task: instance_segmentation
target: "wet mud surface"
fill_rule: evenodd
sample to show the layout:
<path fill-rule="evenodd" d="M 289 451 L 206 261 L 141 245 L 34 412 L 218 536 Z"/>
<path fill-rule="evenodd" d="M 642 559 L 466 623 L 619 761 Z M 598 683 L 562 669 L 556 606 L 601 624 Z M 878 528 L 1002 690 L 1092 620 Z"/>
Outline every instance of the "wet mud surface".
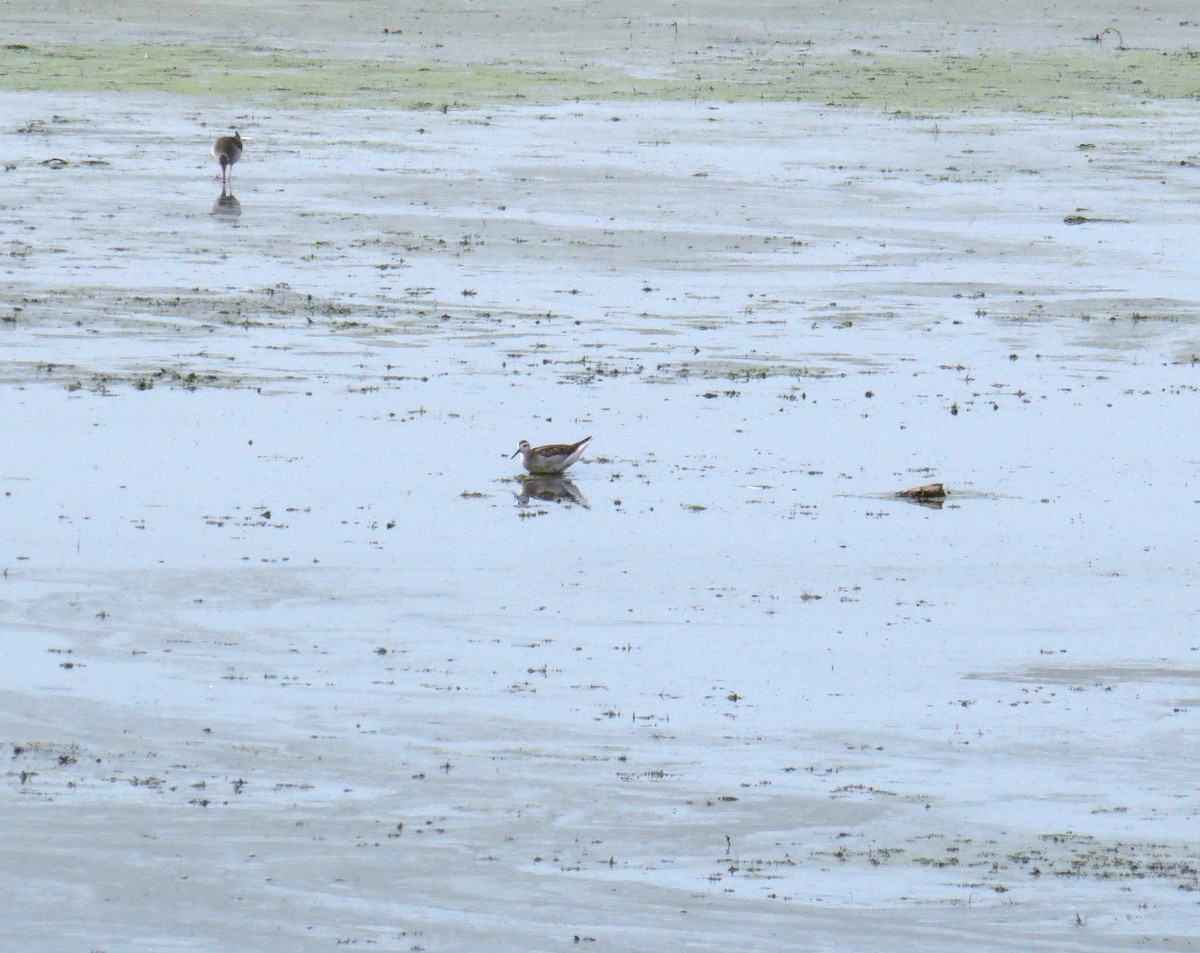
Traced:
<path fill-rule="evenodd" d="M 1198 26 L 1149 9 L 1135 28 L 1098 8 L 1094 20 L 875 24 L 859 5 L 838 22 L 647 12 L 655 31 L 711 41 L 664 61 L 659 34 L 556 9 L 524 44 L 516 10 L 418 12 L 410 22 L 376 24 L 371 4 L 343 4 L 296 20 L 264 6 L 228 22 L 208 12 L 92 24 L 36 3 L 8 49 L 0 114 L 0 408 L 7 422 L 0 538 L 0 810 L 11 936 L 26 950 L 643 949 L 833 949 L 1192 950 L 1200 882 L 1192 740 L 1200 700 L 1195 588 L 1199 289 L 1193 253 L 1200 117 L 1183 68 Z M 779 93 L 784 63 L 809 54 L 837 67 L 843 99 Z M 514 448 L 595 438 L 563 480 L 522 476 Z M 1007 49 L 1028 58 L 1019 95 L 964 74 L 958 56 L 990 69 Z M 207 146 L 234 127 L 247 145 L 225 196 Z M 1137 90 L 1076 79 L 1084 55 L 1108 75 L 1158 71 Z M 868 92 L 904 59 L 922 77 L 897 100 Z M 935 508 L 894 494 L 937 482 L 947 491 Z M 729 86 L 700 92 L 683 66 L 712 68 Z M 1056 93 L 1034 80 L 1070 41 Z M 379 57 L 407 56 L 389 102 Z M 423 72 L 459 83 L 427 94 L 407 81 Z M 255 54 L 212 63 L 214 48 Z"/>

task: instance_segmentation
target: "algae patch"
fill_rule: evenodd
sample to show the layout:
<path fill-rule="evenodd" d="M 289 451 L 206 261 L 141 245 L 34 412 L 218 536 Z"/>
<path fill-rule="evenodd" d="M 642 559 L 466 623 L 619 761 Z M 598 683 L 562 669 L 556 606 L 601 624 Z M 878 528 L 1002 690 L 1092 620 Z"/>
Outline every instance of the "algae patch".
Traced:
<path fill-rule="evenodd" d="M 836 106 L 867 106 L 899 113 L 947 115 L 979 110 L 1063 114 L 1124 113 L 1146 103 L 1200 99 L 1200 53 L 1190 50 L 1159 51 L 1098 48 L 1049 51 L 1000 50 L 981 54 L 860 52 L 822 53 L 799 44 L 768 49 L 731 46 L 664 58 L 664 69 L 655 76 L 636 75 L 618 66 L 559 60 L 554 67 L 521 59 L 470 65 L 373 59 L 333 59 L 263 48 L 225 49 L 194 45 L 155 44 L 94 47 L 77 44 L 43 47 L 14 43 L 0 49 L 0 89 L 72 92 L 151 92 L 333 108 L 363 106 L 402 109 L 580 101 L 638 101 L 805 102 Z"/>
<path fill-rule="evenodd" d="M 177 95 L 222 97 L 242 101 L 333 107 L 371 106 L 400 109 L 519 101 L 529 99 L 560 101 L 587 95 L 587 91 L 606 86 L 596 74 L 484 66 L 467 68 L 402 65 L 388 61 L 352 61 L 316 58 L 266 49 L 234 50 L 188 45 L 153 44 L 111 47 L 61 46 L 43 49 L 20 45 L 0 49 L 0 89 L 23 91 L 164 93 Z"/>
<path fill-rule="evenodd" d="M 764 69 L 756 81 L 749 72 L 735 84 L 742 87 L 741 99 L 747 99 L 747 86 L 757 85 L 763 100 L 813 102 L 839 106 L 865 105 L 893 112 L 943 115 L 974 111 L 1021 111 L 1038 114 L 1121 114 L 1148 102 L 1200 98 L 1200 64 L 1194 51 L 1119 51 L 1099 49 L 1028 52 L 1005 50 L 975 55 L 931 53 L 864 53 L 835 56 L 807 55 L 790 64 L 779 62 Z M 733 84 L 714 68 L 706 79 L 714 99 L 734 95 Z"/>

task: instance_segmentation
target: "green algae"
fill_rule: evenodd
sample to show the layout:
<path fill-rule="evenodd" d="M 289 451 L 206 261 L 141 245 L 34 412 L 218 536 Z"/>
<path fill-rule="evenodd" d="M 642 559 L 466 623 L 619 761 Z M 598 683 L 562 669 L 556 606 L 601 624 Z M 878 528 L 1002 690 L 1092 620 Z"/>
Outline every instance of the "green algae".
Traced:
<path fill-rule="evenodd" d="M 0 48 L 0 89 L 28 91 L 154 93 L 227 98 L 240 101 L 337 107 L 363 105 L 418 109 L 449 104 L 476 105 L 528 100 L 561 101 L 579 97 L 606 98 L 603 79 L 593 74 L 481 66 L 470 68 L 402 65 L 385 61 L 352 61 L 316 58 L 266 49 L 235 51 L 198 46 L 154 44 L 143 46 L 35 48 L 21 45 Z"/>
<path fill-rule="evenodd" d="M 1200 99 L 1200 51 L 1161 51 L 1100 48 L 1053 51 L 1000 51 L 977 54 L 858 52 L 830 54 L 798 49 L 771 52 L 738 50 L 735 56 L 710 53 L 694 62 L 677 62 L 656 77 L 637 76 L 616 66 L 600 68 L 590 63 L 554 68 L 518 61 L 473 65 L 323 58 L 265 48 L 237 49 L 160 44 L 93 47 L 72 44 L 43 48 L 14 43 L 0 49 L 0 90 L 79 92 L 165 93 L 292 106 L 418 108 L 588 101 L 804 102 L 835 106 L 865 106 L 898 113 L 949 115 L 973 111 L 1019 111 L 1043 114 L 1126 114 L 1150 103 Z"/>
<path fill-rule="evenodd" d="M 837 106 L 867 106 L 893 112 L 945 115 L 973 111 L 1018 111 L 1042 114 L 1124 114 L 1148 103 L 1200 99 L 1200 55 L 1188 51 L 1168 52 L 1095 50 L 1085 51 L 1026 53 L 1007 51 L 974 55 L 950 54 L 854 54 L 837 57 L 807 57 L 793 66 L 765 70 L 756 82 L 732 82 L 713 74 L 708 80 L 711 98 L 746 100 L 756 87 L 764 100 L 813 102 Z"/>

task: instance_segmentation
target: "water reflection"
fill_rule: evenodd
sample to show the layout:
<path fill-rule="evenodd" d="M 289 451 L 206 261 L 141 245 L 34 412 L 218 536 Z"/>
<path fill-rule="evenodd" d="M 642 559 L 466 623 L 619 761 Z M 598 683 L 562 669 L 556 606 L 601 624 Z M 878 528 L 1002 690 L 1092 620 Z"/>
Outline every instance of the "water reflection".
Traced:
<path fill-rule="evenodd" d="M 585 508 L 590 508 L 587 500 L 573 482 L 559 475 L 530 475 L 521 477 L 521 491 L 517 496 L 518 505 L 525 506 L 533 499 L 558 503 L 574 503 Z"/>
<path fill-rule="evenodd" d="M 211 214 L 229 221 L 235 220 L 241 215 L 241 205 L 232 192 L 223 185 L 221 194 L 215 201 L 211 210 Z"/>
<path fill-rule="evenodd" d="M 944 507 L 945 497 L 901 496 L 897 497 L 911 504 L 931 509 L 940 510 Z"/>

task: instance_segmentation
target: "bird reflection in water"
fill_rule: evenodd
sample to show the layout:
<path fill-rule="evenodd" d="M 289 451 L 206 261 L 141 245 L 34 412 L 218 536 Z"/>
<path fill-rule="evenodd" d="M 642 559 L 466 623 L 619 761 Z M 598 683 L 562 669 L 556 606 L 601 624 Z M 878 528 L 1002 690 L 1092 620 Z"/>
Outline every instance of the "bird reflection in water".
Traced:
<path fill-rule="evenodd" d="M 517 497 L 518 505 L 527 506 L 532 499 L 557 503 L 573 503 L 586 508 L 590 508 L 587 500 L 573 482 L 559 475 L 531 475 L 520 478 L 521 490 Z"/>
<path fill-rule="evenodd" d="M 236 220 L 241 215 L 241 206 L 239 201 L 227 187 L 223 185 L 221 193 L 212 205 L 211 214 L 228 221 Z"/>

